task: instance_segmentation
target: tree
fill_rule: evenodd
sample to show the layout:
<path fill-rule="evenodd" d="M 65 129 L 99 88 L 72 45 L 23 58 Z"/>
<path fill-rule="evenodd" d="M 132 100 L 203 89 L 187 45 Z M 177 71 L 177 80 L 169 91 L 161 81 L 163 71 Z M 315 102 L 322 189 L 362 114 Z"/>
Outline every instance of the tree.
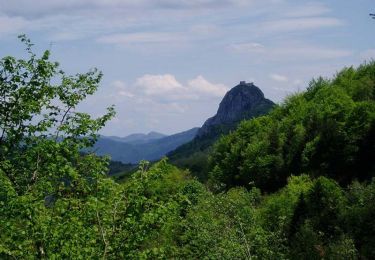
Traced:
<path fill-rule="evenodd" d="M 114 184 L 104 178 L 107 168 L 107 160 L 88 153 L 83 154 L 82 149 L 90 147 L 96 141 L 97 133 L 114 114 L 114 108 L 110 106 L 104 115 L 95 119 L 88 114 L 77 111 L 77 106 L 89 95 L 96 92 L 103 74 L 95 68 L 86 73 L 70 76 L 59 69 L 59 63 L 50 61 L 50 51 L 44 51 L 40 57 L 32 51 L 33 45 L 25 35 L 20 35 L 20 40 L 26 45 L 27 59 L 19 59 L 9 56 L 0 59 L 0 189 L 0 258 L 63 258 L 82 255 L 83 245 L 91 238 L 95 239 L 100 229 L 95 226 L 90 229 L 81 224 L 86 218 L 93 222 L 103 223 L 98 213 L 103 204 L 93 199 L 98 196 L 100 190 L 113 198 L 116 191 Z M 98 249 L 85 252 L 87 256 L 101 254 L 101 248 L 106 252 L 106 239 L 100 239 L 97 243 Z"/>
<path fill-rule="evenodd" d="M 80 151 L 84 148 L 90 147 L 96 140 L 98 130 L 102 128 L 107 121 L 114 116 L 114 107 L 109 107 L 106 114 L 96 119 L 87 114 L 76 111 L 77 106 L 89 95 L 93 94 L 98 88 L 102 75 L 97 69 L 93 69 L 86 73 L 70 76 L 59 69 L 59 63 L 50 61 L 50 53 L 47 49 L 39 58 L 33 51 L 33 43 L 24 35 L 20 35 L 20 40 L 25 44 L 28 57 L 27 59 L 19 59 L 9 56 L 0 59 L 0 168 L 13 184 L 19 194 L 29 191 L 37 184 L 37 180 L 48 179 L 50 184 L 54 181 L 56 186 L 64 177 L 66 183 L 72 179 L 74 174 L 68 170 L 68 165 L 78 170 L 79 166 Z"/>

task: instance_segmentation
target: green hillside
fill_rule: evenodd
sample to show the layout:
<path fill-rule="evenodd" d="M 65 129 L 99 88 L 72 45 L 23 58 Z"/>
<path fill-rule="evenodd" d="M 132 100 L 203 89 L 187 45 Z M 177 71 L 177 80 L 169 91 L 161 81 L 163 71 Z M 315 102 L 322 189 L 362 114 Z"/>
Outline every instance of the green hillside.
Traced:
<path fill-rule="evenodd" d="M 211 160 L 211 180 L 213 185 L 219 185 L 226 189 L 239 185 L 249 187 L 255 186 L 267 191 L 274 191 L 283 186 L 290 175 L 297 175 L 305 173 L 313 177 L 324 176 L 332 178 L 344 186 L 356 179 L 362 181 L 371 179 L 374 175 L 375 168 L 373 162 L 375 158 L 375 105 L 374 101 L 375 63 L 361 65 L 358 69 L 347 68 L 338 73 L 333 79 L 325 79 L 321 78 L 311 81 L 307 91 L 293 95 L 286 99 L 283 104 L 274 109 L 269 115 L 252 120 L 243 122 L 236 131 L 220 139 L 213 150 Z"/>

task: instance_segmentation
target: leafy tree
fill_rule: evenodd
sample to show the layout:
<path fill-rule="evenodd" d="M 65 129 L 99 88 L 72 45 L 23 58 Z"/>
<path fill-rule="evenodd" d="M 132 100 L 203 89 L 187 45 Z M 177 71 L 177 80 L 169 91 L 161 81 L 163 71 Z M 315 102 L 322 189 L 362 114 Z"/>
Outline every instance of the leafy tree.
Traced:
<path fill-rule="evenodd" d="M 292 255 L 294 259 L 303 258 L 319 259 L 324 257 L 333 258 L 341 256 L 345 259 L 351 259 L 356 257 L 356 249 L 353 241 L 350 237 L 346 236 L 342 228 L 342 218 L 347 201 L 341 188 L 335 182 L 324 177 L 319 177 L 305 196 L 300 196 L 297 206 L 296 206 L 292 220 L 290 224 L 291 228 L 290 240 Z M 340 251 L 342 247 L 347 247 L 345 251 Z"/>
<path fill-rule="evenodd" d="M 230 190 L 225 194 L 214 195 L 210 194 L 201 200 L 196 206 L 192 207 L 188 214 L 182 223 L 183 232 L 180 238 L 181 249 L 180 250 L 180 258 L 232 259 L 250 259 L 254 258 L 267 259 L 282 259 L 285 257 L 282 245 L 277 237 L 271 232 L 266 231 L 259 225 L 259 221 L 256 211 L 256 206 L 259 201 L 260 195 L 259 190 L 254 189 L 250 192 L 240 188 Z"/>
<path fill-rule="evenodd" d="M 288 178 L 288 184 L 282 189 L 276 193 L 265 197 L 260 209 L 260 213 L 263 227 L 269 230 L 275 232 L 280 232 L 280 236 L 281 235 L 286 238 L 292 229 L 294 228 L 293 217 L 296 213 L 295 212 L 299 210 L 301 198 L 311 189 L 313 182 L 307 175 L 303 175 L 299 176 L 292 176 Z"/>
<path fill-rule="evenodd" d="M 8 56 L 0 60 L 0 168 L 14 185 L 18 194 L 22 194 L 35 188 L 41 179 L 47 181 L 42 185 L 50 185 L 56 188 L 64 177 L 66 183 L 72 181 L 78 175 L 90 175 L 81 171 L 86 163 L 90 164 L 89 160 L 81 159 L 80 150 L 93 144 L 95 140 L 97 131 L 115 114 L 111 106 L 105 115 L 94 120 L 87 114 L 76 111 L 78 104 L 97 90 L 102 74 L 95 69 L 87 73 L 70 76 L 59 70 L 59 63 L 49 61 L 50 54 L 47 50 L 39 58 L 32 50 L 32 43 L 23 35 L 19 38 L 25 43 L 28 54 L 28 60 L 20 59 Z"/>
<path fill-rule="evenodd" d="M 114 110 L 111 106 L 105 115 L 96 119 L 87 114 L 75 111 L 80 102 L 97 90 L 102 74 L 95 69 L 86 73 L 69 76 L 59 69 L 59 64 L 50 60 L 50 54 L 47 50 L 39 57 L 32 50 L 32 42 L 22 34 L 19 39 L 26 45 L 27 59 L 19 59 L 9 56 L 0 59 L 0 169 L 1 183 L 0 234 L 0 256 L 5 257 L 25 258 L 29 256 L 54 258 L 55 247 L 61 246 L 61 258 L 71 249 L 78 250 L 91 230 L 83 227 L 71 207 L 80 207 L 82 200 L 97 193 L 98 182 L 104 177 L 107 161 L 90 154 L 82 155 L 80 151 L 92 145 L 96 138 L 97 133 L 114 114 Z M 73 230 L 81 232 L 82 236 L 63 240 L 61 236 L 66 231 L 66 238 L 77 233 L 69 232 Z M 63 221 L 55 230 L 51 230 L 55 221 Z M 56 217 L 56 211 L 66 215 L 62 218 Z M 60 242 L 53 244 L 56 237 L 60 237 Z"/>
<path fill-rule="evenodd" d="M 368 184 L 364 183 L 354 182 L 349 188 L 347 196 L 349 202 L 344 217 L 344 230 L 353 237 L 360 256 L 364 259 L 371 259 L 375 257 L 375 249 L 374 245 L 375 241 L 375 206 L 373 202 L 375 198 L 375 181 L 374 179 Z"/>

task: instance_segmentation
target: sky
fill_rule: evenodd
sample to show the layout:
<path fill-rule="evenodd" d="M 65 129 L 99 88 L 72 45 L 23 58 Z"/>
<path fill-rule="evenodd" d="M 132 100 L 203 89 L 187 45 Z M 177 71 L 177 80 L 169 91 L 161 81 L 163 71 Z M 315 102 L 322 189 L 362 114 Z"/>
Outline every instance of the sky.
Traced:
<path fill-rule="evenodd" d="M 71 74 L 85 72 L 95 67 L 104 72 L 104 77 L 96 94 L 85 101 L 78 109 L 96 116 L 102 115 L 108 106 L 114 104 L 118 115 L 100 132 L 105 135 L 125 136 L 132 133 L 144 133 L 156 131 L 166 134 L 172 134 L 202 125 L 206 119 L 214 115 L 222 98 L 228 90 L 244 80 L 255 83 L 264 93 L 267 98 L 279 103 L 287 96 L 305 89 L 312 78 L 332 76 L 344 67 L 356 66 L 375 57 L 375 20 L 370 18 L 369 13 L 375 13 L 375 0 L 332 0 L 318 1 L 290 0 L 48 0 L 0 0 L 0 58 L 9 55 L 21 58 L 26 52 L 16 36 L 25 33 L 35 45 L 35 50 L 40 53 L 46 49 L 52 50 L 52 60 L 59 61 L 63 70 Z"/>

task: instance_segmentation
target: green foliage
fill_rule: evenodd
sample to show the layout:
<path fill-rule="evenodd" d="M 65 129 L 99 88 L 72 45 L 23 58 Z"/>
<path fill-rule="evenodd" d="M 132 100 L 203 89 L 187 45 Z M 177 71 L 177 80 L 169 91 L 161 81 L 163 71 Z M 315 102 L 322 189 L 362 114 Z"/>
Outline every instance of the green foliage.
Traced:
<path fill-rule="evenodd" d="M 235 186 L 258 187 L 265 191 L 274 191 L 285 185 L 288 176 L 306 173 L 312 176 L 325 176 L 333 178 L 343 185 L 349 184 L 353 179 L 368 180 L 375 175 L 374 163 L 375 145 L 374 141 L 375 111 L 374 95 L 375 91 L 375 61 L 361 66 L 356 69 L 352 68 L 344 69 L 331 80 L 319 78 L 311 82 L 306 92 L 293 95 L 282 104 L 266 116 L 243 122 L 235 132 L 221 138 L 215 145 L 211 157 L 211 164 L 210 183 L 221 190 Z"/>
<path fill-rule="evenodd" d="M 267 259 L 283 259 L 285 256 L 282 251 L 278 237 L 271 232 L 268 232 L 259 225 L 255 206 L 260 197 L 259 191 L 255 190 L 248 192 L 243 189 L 232 189 L 227 193 L 214 196 L 212 194 L 208 196 L 190 210 L 183 223 L 183 233 L 181 237 L 181 247 L 180 256 L 184 259 L 196 258 L 215 259 L 250 259 L 254 258 Z"/>
<path fill-rule="evenodd" d="M 293 216 L 298 209 L 296 208 L 300 198 L 308 192 L 311 188 L 313 183 L 311 179 L 306 175 L 299 176 L 293 176 L 289 178 L 287 186 L 282 189 L 278 192 L 271 195 L 265 196 L 262 207 L 260 213 L 262 224 L 266 229 L 275 232 L 281 232 L 281 235 L 285 237 L 288 235 L 293 226 L 292 222 Z"/>
<path fill-rule="evenodd" d="M 180 168 L 185 169 L 189 169 L 191 173 L 203 182 L 207 181 L 209 169 L 208 162 L 208 158 L 211 151 L 213 145 L 218 139 L 222 135 L 229 132 L 230 127 L 219 126 L 217 127 L 213 127 L 211 134 L 200 138 L 196 138 L 178 147 L 174 150 L 168 153 L 167 155 L 171 162 L 173 164 Z M 236 124 L 231 125 L 232 130 Z"/>
<path fill-rule="evenodd" d="M 26 258 L 67 258 L 71 259 L 104 258 L 150 258 L 159 257 L 163 258 L 167 255 L 173 255 L 175 250 L 174 229 L 181 219 L 182 211 L 187 209 L 191 203 L 186 194 L 190 181 L 184 173 L 169 165 L 165 161 L 161 161 L 148 170 L 142 167 L 126 184 L 117 184 L 111 179 L 103 177 L 93 180 L 91 195 L 71 194 L 61 197 L 38 199 L 31 193 L 17 196 L 10 191 L 10 196 L 6 198 L 2 197 L 0 213 L 0 255 L 3 259 L 7 257 Z"/>
<path fill-rule="evenodd" d="M 315 180 L 310 180 L 307 175 L 290 178 L 286 187 L 275 193 L 265 197 L 259 208 L 260 224 L 265 230 L 270 231 L 276 236 L 280 242 L 279 247 L 285 247 L 284 252 L 288 259 L 358 259 L 372 259 L 374 255 L 374 247 L 375 227 L 373 223 L 374 210 L 373 203 L 369 201 L 373 198 L 373 184 L 364 184 L 354 183 L 348 191 L 344 190 L 334 181 L 325 177 L 321 177 Z"/>
<path fill-rule="evenodd" d="M 353 238 L 360 255 L 365 259 L 371 259 L 375 257 L 375 206 L 374 202 L 375 198 L 375 179 L 373 179 L 371 183 L 367 185 L 361 184 L 357 182 L 353 183 L 350 187 L 347 196 L 349 202 L 344 217 L 344 228 Z"/>
<path fill-rule="evenodd" d="M 49 61 L 50 53 L 46 50 L 40 58 L 32 52 L 32 43 L 24 36 L 20 36 L 21 41 L 25 43 L 28 54 L 28 60 L 18 59 L 9 56 L 0 60 L 0 168 L 14 185 L 15 190 L 20 194 L 29 192 L 42 183 L 44 187 L 49 186 L 49 190 L 43 190 L 44 194 L 50 192 L 52 187 L 56 190 L 62 178 L 71 181 L 81 174 L 86 175 L 81 171 L 90 160 L 79 161 L 81 157 L 78 150 L 92 145 L 95 140 L 97 131 L 115 114 L 113 108 L 108 108 L 108 113 L 98 119 L 93 119 L 87 114 L 75 111 L 77 105 L 89 95 L 93 94 L 98 87 L 102 74 L 95 69 L 87 73 L 70 76 L 59 70 L 59 63 Z M 96 170 L 95 166 L 92 171 Z"/>
<path fill-rule="evenodd" d="M 292 246 L 292 251 L 295 258 L 305 258 L 314 255 L 318 258 L 325 256 L 327 249 L 332 243 L 340 239 L 343 233 L 340 227 L 340 218 L 343 212 L 346 203 L 343 191 L 335 182 L 324 177 L 321 177 L 317 179 L 312 187 L 305 196 L 300 196 L 290 225 L 292 229 L 290 231 L 290 242 Z"/>
<path fill-rule="evenodd" d="M 134 171 L 136 171 L 136 165 L 132 164 L 125 164 L 121 162 L 112 160 L 109 162 L 108 169 L 108 175 L 110 175 L 112 177 L 118 178 L 122 177 L 124 178 L 129 176 Z"/>
<path fill-rule="evenodd" d="M 59 69 L 59 63 L 49 61 L 50 53 L 46 50 L 39 58 L 32 50 L 32 43 L 24 36 L 20 36 L 21 41 L 25 43 L 28 56 L 27 60 L 14 58 L 9 56 L 0 60 L 0 183 L 1 190 L 0 199 L 0 255 L 4 258 L 38 258 L 42 257 L 59 258 L 52 252 L 60 252 L 60 257 L 68 256 L 84 244 L 91 231 L 82 226 L 78 220 L 83 216 L 70 209 L 83 206 L 82 210 L 89 208 L 86 201 L 97 193 L 97 185 L 106 171 L 106 161 L 91 154 L 81 155 L 80 150 L 92 145 L 96 138 L 96 134 L 114 114 L 113 108 L 108 108 L 108 113 L 94 120 L 87 114 L 76 111 L 76 107 L 88 96 L 95 92 L 102 76 L 96 69 L 84 74 L 69 76 Z M 54 244 L 54 239 L 58 237 L 59 241 Z M 82 233 L 72 233 L 71 229 Z M 55 249 L 61 246 L 61 251 Z M 53 225 L 57 230 L 52 230 Z"/>
<path fill-rule="evenodd" d="M 171 163 L 182 169 L 189 169 L 192 175 L 193 175 L 203 182 L 207 181 L 207 173 L 209 172 L 208 157 L 209 159 L 210 148 L 206 149 L 208 150 L 203 151 L 193 152 L 192 154 L 188 154 L 185 156 L 181 156 L 181 158 L 173 159 L 171 159 Z"/>

